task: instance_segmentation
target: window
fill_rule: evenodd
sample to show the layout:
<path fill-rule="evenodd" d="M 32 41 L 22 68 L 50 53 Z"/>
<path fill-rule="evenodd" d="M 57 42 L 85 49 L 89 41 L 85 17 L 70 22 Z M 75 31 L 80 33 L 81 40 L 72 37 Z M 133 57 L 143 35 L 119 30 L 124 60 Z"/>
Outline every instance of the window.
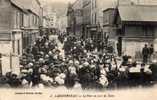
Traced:
<path fill-rule="evenodd" d="M 33 14 L 31 17 L 32 20 L 31 25 L 35 26 L 34 25 L 34 19 L 35 21 L 34 16 Z"/>
<path fill-rule="evenodd" d="M 152 26 L 145 26 L 143 27 L 144 33 L 144 35 L 147 36 L 153 36 L 154 32 L 154 27 Z"/>
<path fill-rule="evenodd" d="M 20 28 L 20 12 L 16 11 L 15 14 L 15 28 Z"/>
<path fill-rule="evenodd" d="M 14 28 L 17 28 L 17 12 L 15 12 L 14 19 Z"/>
<path fill-rule="evenodd" d="M 24 25 L 24 14 L 22 13 L 20 13 L 20 27 L 23 27 Z"/>
<path fill-rule="evenodd" d="M 20 55 L 20 39 L 19 41 L 18 39 L 17 44 L 18 55 Z"/>

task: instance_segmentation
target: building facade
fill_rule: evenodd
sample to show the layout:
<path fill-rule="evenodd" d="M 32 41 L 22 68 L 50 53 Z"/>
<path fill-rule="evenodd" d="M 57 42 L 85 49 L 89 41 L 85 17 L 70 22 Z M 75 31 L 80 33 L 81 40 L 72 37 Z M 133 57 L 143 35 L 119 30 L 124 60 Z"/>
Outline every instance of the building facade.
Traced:
<path fill-rule="evenodd" d="M 155 47 L 156 47 L 156 43 L 155 45 L 154 42 L 155 37 L 157 33 L 156 34 L 157 24 L 157 17 L 154 17 L 157 15 L 156 11 L 157 7 L 156 6 L 138 5 L 132 5 L 128 6 L 119 6 L 118 9 L 118 16 L 117 21 L 118 31 L 119 33 L 117 34 L 119 39 L 118 38 L 118 43 L 120 43 L 122 48 L 122 53 L 126 53 L 129 55 L 131 55 L 138 59 L 138 58 L 142 58 L 141 51 L 145 44 L 149 44 L 147 45 L 154 44 Z"/>
<path fill-rule="evenodd" d="M 157 7 L 156 6 L 144 5 L 139 5 L 131 4 L 129 5 L 120 5 L 116 8 L 111 8 L 104 10 L 104 18 L 103 16 L 104 22 L 104 30 L 109 36 L 111 41 L 113 42 L 116 49 L 119 48 L 119 52 L 121 56 L 122 55 L 125 54 L 130 55 L 137 60 L 141 60 L 142 56 L 142 49 L 146 43 L 149 47 L 152 43 L 154 46 L 156 52 L 156 45 L 157 23 L 157 19 L 156 15 L 157 15 L 156 11 Z"/>
<path fill-rule="evenodd" d="M 74 31 L 75 29 L 74 33 L 77 37 L 81 38 L 82 34 L 82 28 L 83 30 L 82 23 L 83 25 L 82 12 L 82 7 L 83 3 L 82 5 L 83 0 L 77 0 L 72 4 L 72 8 L 74 11 L 74 16 L 73 20 L 75 21 L 73 21 L 74 27 Z"/>
<path fill-rule="evenodd" d="M 67 14 L 67 33 L 69 34 L 73 34 L 74 30 L 74 19 L 73 21 L 74 17 L 74 11 L 72 7 L 72 4 L 70 4 L 68 5 Z"/>
<path fill-rule="evenodd" d="M 22 13 L 24 13 L 24 11 L 19 7 L 15 4 L 9 0 L 0 0 L 0 36 L 0 47 L 1 45 L 0 53 L 2 54 L 1 63 L 1 71 L 3 75 L 7 72 L 12 71 L 16 71 L 16 73 L 18 73 L 17 71 L 19 68 L 19 57 L 22 53 L 22 30 L 20 28 L 23 24 L 22 17 Z"/>
<path fill-rule="evenodd" d="M 67 27 L 67 16 L 60 16 L 57 21 L 57 27 L 60 32 L 61 33 L 65 33 L 67 30 L 66 31 Z"/>
<path fill-rule="evenodd" d="M 116 38 L 117 33 L 116 35 L 117 31 L 116 28 L 117 30 L 117 28 L 115 24 L 115 20 L 117 13 L 117 12 L 116 8 L 108 8 L 104 10 L 103 13 L 103 33 L 102 37 L 103 39 L 108 36 L 109 36 L 109 41 L 111 45 L 115 48 L 116 48 L 117 36 Z"/>
<path fill-rule="evenodd" d="M 103 11 L 106 7 L 106 1 L 104 0 L 84 0 L 84 4 L 83 9 L 84 13 L 83 14 L 83 19 L 84 19 L 83 21 L 85 25 L 86 26 L 86 25 L 87 23 L 87 27 L 86 27 L 85 28 L 85 33 L 86 35 L 87 33 L 86 38 L 90 38 L 94 40 L 103 40 L 102 36 L 103 37 L 104 36 L 103 31 Z"/>
<path fill-rule="evenodd" d="M 82 17 L 83 13 L 82 15 L 83 10 L 82 12 L 83 4 L 83 0 L 76 0 L 73 4 L 69 4 L 67 14 L 67 18 L 68 24 L 67 22 L 68 27 L 67 28 L 67 32 L 74 35 L 79 38 L 81 38 L 83 34 L 82 35 L 83 31 L 83 15 Z"/>
<path fill-rule="evenodd" d="M 105 5 L 105 1 L 99 0 L 76 0 L 74 3 L 69 6 L 68 13 L 68 24 L 69 22 L 68 26 L 72 26 L 68 28 L 72 30 L 70 31 L 77 34 L 76 35 L 80 33 L 82 33 L 81 37 L 85 39 L 88 38 L 94 39 L 97 40 L 102 37 L 101 35 L 102 31 L 103 27 L 102 29 L 103 23 L 103 12 L 102 12 L 105 6 L 103 5 Z"/>
<path fill-rule="evenodd" d="M 83 3 L 82 11 L 83 15 L 83 38 L 85 39 L 90 37 L 90 32 L 91 20 L 92 8 L 91 10 L 92 6 L 92 1 L 90 0 L 83 0 L 82 4 Z"/>
<path fill-rule="evenodd" d="M 27 12 L 23 14 L 23 17 L 24 23 L 23 27 L 21 27 L 24 32 L 23 33 L 23 50 L 30 46 L 35 42 L 36 38 L 40 35 L 40 31 L 39 28 L 42 27 L 42 10 L 40 2 L 37 0 L 22 0 L 24 1 L 17 0 L 22 6 L 24 10 L 25 11 Z"/>
<path fill-rule="evenodd" d="M 31 33 L 35 33 L 40 31 L 38 31 L 39 21 L 39 16 L 37 16 L 37 11 L 40 9 L 36 10 L 38 8 L 34 7 L 32 10 L 29 8 L 26 10 L 25 11 L 24 0 L 0 0 L 0 47 L 1 45 L 0 53 L 2 54 L 1 61 L 1 67 L 0 69 L 3 75 L 6 73 L 11 71 L 17 73 L 17 75 L 20 71 L 19 64 L 19 58 L 22 54 L 23 53 L 23 49 L 27 47 L 24 45 L 28 45 L 29 44 L 28 41 L 24 43 L 24 40 L 25 36 L 29 36 L 29 34 L 31 34 L 31 37 L 26 39 L 31 41 L 36 39 L 33 38 L 33 36 Z M 30 0 L 31 3 L 28 4 L 32 4 L 34 5 L 32 6 L 39 5 L 39 1 L 35 0 L 36 1 Z M 27 5 L 27 7 L 31 7 L 28 5 Z M 34 32 L 34 30 L 38 30 L 36 31 Z M 31 44 L 33 42 L 29 43 Z M 27 1 L 28 3 L 28 0 Z"/>

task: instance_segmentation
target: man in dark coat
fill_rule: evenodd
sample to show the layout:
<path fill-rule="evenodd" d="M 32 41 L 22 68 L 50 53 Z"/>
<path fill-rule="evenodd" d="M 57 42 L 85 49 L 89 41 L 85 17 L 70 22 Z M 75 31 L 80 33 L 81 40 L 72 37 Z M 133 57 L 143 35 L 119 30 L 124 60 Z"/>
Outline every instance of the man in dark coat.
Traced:
<path fill-rule="evenodd" d="M 153 54 L 154 52 L 154 48 L 152 43 L 149 48 L 149 61 L 153 60 L 152 59 Z"/>
<path fill-rule="evenodd" d="M 149 51 L 149 47 L 148 49 L 147 44 L 145 44 L 145 46 L 142 50 L 143 62 L 143 63 L 147 63 L 148 61 Z"/>
<path fill-rule="evenodd" d="M 149 48 L 149 53 L 151 56 L 154 52 L 154 48 L 152 43 L 151 46 Z"/>
<path fill-rule="evenodd" d="M 153 62 L 155 63 L 151 64 L 149 68 L 152 72 L 152 80 L 157 82 L 157 62 Z"/>

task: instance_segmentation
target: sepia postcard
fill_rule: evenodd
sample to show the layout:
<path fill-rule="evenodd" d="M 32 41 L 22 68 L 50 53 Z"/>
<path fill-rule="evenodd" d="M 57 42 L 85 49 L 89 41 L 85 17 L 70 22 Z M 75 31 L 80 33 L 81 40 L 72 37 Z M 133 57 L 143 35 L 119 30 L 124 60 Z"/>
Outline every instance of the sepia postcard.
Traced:
<path fill-rule="evenodd" d="M 157 0 L 0 0 L 0 100 L 77 100 L 157 100 Z"/>

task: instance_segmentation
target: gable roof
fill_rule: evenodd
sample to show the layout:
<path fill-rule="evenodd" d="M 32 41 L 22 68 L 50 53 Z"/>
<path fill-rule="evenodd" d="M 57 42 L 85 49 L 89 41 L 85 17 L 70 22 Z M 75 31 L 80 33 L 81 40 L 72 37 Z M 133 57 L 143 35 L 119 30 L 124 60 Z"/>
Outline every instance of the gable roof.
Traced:
<path fill-rule="evenodd" d="M 9 1 L 18 7 L 18 8 L 23 9 L 24 9 L 24 5 L 23 7 L 22 2 L 18 2 L 21 0 L 11 0 Z"/>
<path fill-rule="evenodd" d="M 40 2 L 37 0 L 10 0 L 12 3 L 22 9 L 26 9 L 30 10 L 34 13 L 39 16 L 40 14 Z"/>
<path fill-rule="evenodd" d="M 122 21 L 128 21 L 143 22 L 157 22 L 157 6 L 147 5 L 126 5 L 128 6 L 124 5 L 123 6 L 119 6 L 118 9 L 120 17 Z"/>

